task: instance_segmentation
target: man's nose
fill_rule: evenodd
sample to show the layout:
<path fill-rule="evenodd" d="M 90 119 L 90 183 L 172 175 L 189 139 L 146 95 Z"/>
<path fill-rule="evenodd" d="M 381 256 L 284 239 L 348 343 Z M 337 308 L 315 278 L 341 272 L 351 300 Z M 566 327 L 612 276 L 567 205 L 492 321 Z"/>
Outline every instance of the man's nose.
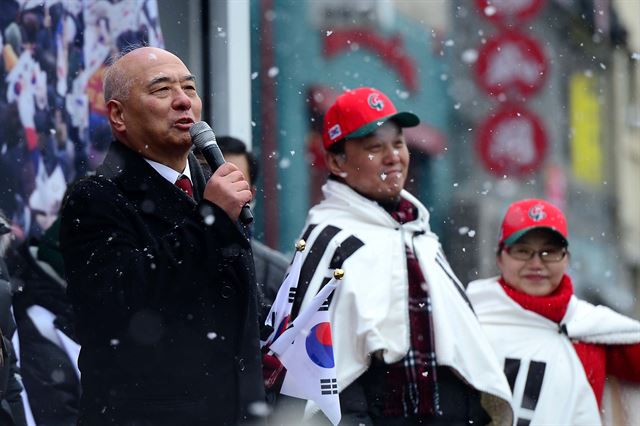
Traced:
<path fill-rule="evenodd" d="M 173 108 L 181 110 L 187 110 L 191 108 L 191 100 L 189 96 L 181 89 L 179 89 L 173 101 Z"/>
<path fill-rule="evenodd" d="M 384 144 L 383 157 L 384 161 L 387 162 L 393 163 L 397 161 L 398 161 L 399 157 L 400 154 L 398 149 L 391 144 Z"/>

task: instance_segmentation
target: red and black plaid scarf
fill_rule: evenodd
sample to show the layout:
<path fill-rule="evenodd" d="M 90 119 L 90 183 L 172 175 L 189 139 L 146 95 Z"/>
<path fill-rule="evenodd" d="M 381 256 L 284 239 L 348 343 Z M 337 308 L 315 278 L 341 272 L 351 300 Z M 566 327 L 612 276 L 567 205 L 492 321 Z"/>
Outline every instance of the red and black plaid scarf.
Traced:
<path fill-rule="evenodd" d="M 410 347 L 406 356 L 401 360 L 393 364 L 388 365 L 384 389 L 385 402 L 383 416 L 400 416 L 404 417 L 432 415 L 437 411 L 439 406 L 437 389 L 435 345 L 432 323 L 432 311 L 427 282 L 411 247 L 408 244 L 405 248 L 407 257 L 410 339 Z M 391 212 L 391 216 L 401 224 L 415 220 L 416 216 L 416 209 L 409 201 L 402 199 L 395 211 Z"/>

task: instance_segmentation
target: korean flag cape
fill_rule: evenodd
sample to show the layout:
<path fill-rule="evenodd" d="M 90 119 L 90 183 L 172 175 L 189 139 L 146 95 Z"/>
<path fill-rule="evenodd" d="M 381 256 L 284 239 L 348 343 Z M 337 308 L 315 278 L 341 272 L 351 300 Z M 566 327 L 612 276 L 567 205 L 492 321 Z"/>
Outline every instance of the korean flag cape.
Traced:
<path fill-rule="evenodd" d="M 512 425 L 511 394 L 507 380 L 466 298 L 463 287 L 451 269 L 443 253 L 437 237 L 430 229 L 428 209 L 407 191 L 400 192 L 418 210 L 417 220 L 399 225 L 379 204 L 364 197 L 340 182 L 330 180 L 322 187 L 325 199 L 309 211 L 305 227 L 301 234 L 309 248 L 302 253 L 304 261 L 293 309 L 305 309 L 336 267 L 344 269 L 345 275 L 334 292 L 328 313 L 331 319 L 334 357 L 339 391 L 343 391 L 368 369 L 372 354 L 380 355 L 387 364 L 399 361 L 407 354 L 410 344 L 410 334 L 406 245 L 411 247 L 427 280 L 433 309 L 435 346 L 438 365 L 451 367 L 466 383 L 480 391 L 482 406 L 497 424 Z"/>
<path fill-rule="evenodd" d="M 261 345 L 267 346 L 278 358 L 287 370 L 281 389 L 282 394 L 314 402 L 335 426 L 339 423 L 341 416 L 331 332 L 328 311 L 331 293 L 335 290 L 338 281 L 334 278 L 325 285 L 290 324 L 289 320 L 301 266 L 301 255 L 297 252 L 290 272 L 280 289 L 265 324 L 274 327 L 272 334 Z M 304 410 L 308 415 L 313 414 L 308 410 Z"/>
<path fill-rule="evenodd" d="M 601 419 L 597 402 L 582 365 L 573 347 L 572 340 L 604 345 L 611 344 L 631 344 L 640 342 L 640 322 L 619 314 L 603 306 L 595 306 L 572 296 L 561 327 L 556 323 L 536 313 L 523 308 L 506 294 L 495 278 L 472 281 L 467 288 L 467 292 L 482 325 L 504 369 L 513 391 L 513 407 L 518 423 L 536 425 L 560 424 L 573 425 L 600 425 Z"/>

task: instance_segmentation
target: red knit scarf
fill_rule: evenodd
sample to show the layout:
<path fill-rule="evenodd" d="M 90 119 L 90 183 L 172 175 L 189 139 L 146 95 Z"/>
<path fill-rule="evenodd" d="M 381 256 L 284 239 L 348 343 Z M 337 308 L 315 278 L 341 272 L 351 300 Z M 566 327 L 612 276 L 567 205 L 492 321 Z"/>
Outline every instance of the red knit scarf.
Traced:
<path fill-rule="evenodd" d="M 533 296 L 517 290 L 506 283 L 501 276 L 499 282 L 507 295 L 525 309 L 532 311 L 554 322 L 559 323 L 566 313 L 569 301 L 573 293 L 573 285 L 570 277 L 565 274 L 562 279 L 559 285 L 553 292 L 548 295 L 542 296 Z"/>

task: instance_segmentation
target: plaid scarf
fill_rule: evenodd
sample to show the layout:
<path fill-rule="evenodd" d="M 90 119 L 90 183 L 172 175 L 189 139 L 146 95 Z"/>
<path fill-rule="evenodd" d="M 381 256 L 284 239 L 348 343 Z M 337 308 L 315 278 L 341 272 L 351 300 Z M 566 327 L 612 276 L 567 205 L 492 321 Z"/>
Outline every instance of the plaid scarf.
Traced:
<path fill-rule="evenodd" d="M 410 337 L 410 347 L 406 356 L 401 360 L 387 366 L 386 377 L 384 385 L 384 403 L 383 416 L 406 417 L 431 415 L 439 411 L 439 404 L 436 377 L 436 360 L 434 338 L 432 323 L 432 311 L 427 282 L 411 247 L 407 245 L 406 250 L 408 282 Z M 401 224 L 415 220 L 416 209 L 409 201 L 402 199 L 394 212 L 390 215 Z"/>

